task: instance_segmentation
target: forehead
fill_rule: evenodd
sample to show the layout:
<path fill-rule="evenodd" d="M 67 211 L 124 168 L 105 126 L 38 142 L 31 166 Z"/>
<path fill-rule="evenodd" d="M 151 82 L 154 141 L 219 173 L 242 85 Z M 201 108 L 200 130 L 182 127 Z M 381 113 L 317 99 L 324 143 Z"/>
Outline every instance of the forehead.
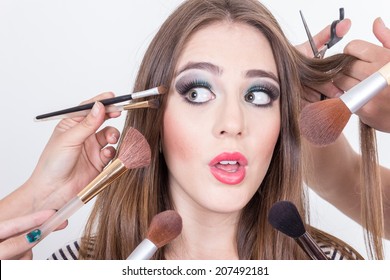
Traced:
<path fill-rule="evenodd" d="M 244 23 L 237 23 L 224 21 L 211 24 L 196 31 L 190 36 L 182 51 L 176 69 L 189 62 L 206 61 L 223 67 L 225 65 L 239 67 L 245 69 L 255 69 L 259 67 L 272 72 L 277 73 L 277 71 L 272 49 L 269 42 L 262 32 L 254 27 Z"/>

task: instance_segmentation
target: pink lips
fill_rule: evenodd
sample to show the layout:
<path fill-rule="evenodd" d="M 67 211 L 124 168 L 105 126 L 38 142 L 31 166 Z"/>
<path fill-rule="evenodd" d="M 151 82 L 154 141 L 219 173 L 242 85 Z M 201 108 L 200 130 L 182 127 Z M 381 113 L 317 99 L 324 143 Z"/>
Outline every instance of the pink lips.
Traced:
<path fill-rule="evenodd" d="M 246 171 L 245 167 L 247 164 L 247 159 L 240 153 L 237 152 L 233 153 L 223 153 L 217 156 L 211 160 L 209 164 L 212 175 L 219 181 L 225 184 L 233 185 L 238 184 L 244 180 Z"/>

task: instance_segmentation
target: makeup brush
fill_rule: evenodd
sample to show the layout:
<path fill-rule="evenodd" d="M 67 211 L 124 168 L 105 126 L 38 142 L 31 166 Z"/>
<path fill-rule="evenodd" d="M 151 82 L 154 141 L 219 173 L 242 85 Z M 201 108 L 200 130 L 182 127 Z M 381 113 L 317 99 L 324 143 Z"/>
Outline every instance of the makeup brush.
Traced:
<path fill-rule="evenodd" d="M 310 104 L 303 108 L 300 117 L 301 134 L 311 143 L 318 146 L 323 146 L 331 144 L 339 137 L 350 118 L 352 114 L 359 110 L 364 105 L 377 94 L 390 84 L 390 63 L 388 63 L 373 74 L 362 81 L 338 98 L 329 99 L 322 101 Z"/>
<path fill-rule="evenodd" d="M 151 156 L 150 146 L 142 134 L 137 130 L 130 127 L 126 132 L 122 140 L 121 148 L 119 151 L 118 157 L 113 161 L 91 182 L 72 199 L 50 218 L 38 229 L 33 231 L 26 235 L 27 241 L 32 242 L 42 239 L 53 231 L 74 213 L 104 189 L 111 183 L 121 176 L 126 170 L 131 169 L 140 168 L 149 165 Z"/>
<path fill-rule="evenodd" d="M 271 208 L 269 212 L 268 219 L 269 223 L 276 229 L 290 237 L 294 239 L 310 258 L 314 260 L 328 260 L 325 254 L 311 236 L 306 230 L 304 226 L 303 222 L 295 205 L 291 202 L 287 201 L 279 201 L 274 204 Z"/>
<path fill-rule="evenodd" d="M 159 87 L 152 88 L 144 91 L 136 92 L 131 94 L 123 95 L 111 98 L 100 100 L 101 103 L 106 106 L 126 101 L 149 96 L 165 94 L 168 89 L 164 86 L 157 86 Z M 89 103 L 73 107 L 57 111 L 36 116 L 34 120 L 39 120 L 55 116 L 62 115 L 79 111 L 88 110 L 92 108 L 94 104 L 94 102 Z"/>
<path fill-rule="evenodd" d="M 105 108 L 105 113 L 124 111 L 124 110 L 128 110 L 144 108 L 148 108 L 155 109 L 159 108 L 160 104 L 160 100 L 158 99 L 153 99 L 151 100 L 144 101 L 138 102 L 132 102 L 127 104 L 121 105 L 116 105 L 106 106 Z M 58 115 L 51 117 L 36 119 L 34 120 L 37 121 L 46 121 L 51 120 L 68 118 L 83 117 L 87 116 L 88 114 L 91 110 L 89 109 L 87 110 L 80 111 L 59 115 Z"/>
<path fill-rule="evenodd" d="M 142 241 L 128 257 L 127 260 L 147 260 L 151 258 L 158 249 L 164 246 L 170 242 L 174 239 L 181 233 L 182 227 L 182 220 L 179 214 L 172 210 L 167 210 L 160 213 L 153 217 L 147 233 L 147 237 Z"/>

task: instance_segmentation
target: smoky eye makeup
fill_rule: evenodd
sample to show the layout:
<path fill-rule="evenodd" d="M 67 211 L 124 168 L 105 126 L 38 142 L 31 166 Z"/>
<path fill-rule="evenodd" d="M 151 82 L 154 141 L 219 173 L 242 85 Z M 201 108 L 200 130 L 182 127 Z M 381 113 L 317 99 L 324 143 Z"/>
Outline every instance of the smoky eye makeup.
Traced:
<path fill-rule="evenodd" d="M 215 94 L 213 92 L 212 87 L 208 80 L 200 77 L 194 76 L 185 76 L 177 80 L 175 84 L 175 88 L 179 95 L 183 97 L 185 101 L 191 104 L 195 105 L 199 105 L 207 102 L 215 98 Z"/>
<path fill-rule="evenodd" d="M 280 95 L 280 91 L 279 88 L 272 83 L 264 81 L 260 81 L 262 82 L 257 82 L 253 84 L 248 88 L 244 94 L 244 98 L 246 102 L 253 104 L 254 106 L 261 107 L 268 107 L 272 106 L 273 102 L 278 99 Z"/>

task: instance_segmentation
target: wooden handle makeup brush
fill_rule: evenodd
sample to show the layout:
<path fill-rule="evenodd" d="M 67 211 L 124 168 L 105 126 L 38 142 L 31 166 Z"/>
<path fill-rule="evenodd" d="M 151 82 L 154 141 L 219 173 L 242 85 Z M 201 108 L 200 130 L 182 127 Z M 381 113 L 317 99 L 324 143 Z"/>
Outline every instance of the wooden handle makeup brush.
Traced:
<path fill-rule="evenodd" d="M 116 105 L 107 106 L 105 107 L 105 111 L 106 113 L 123 111 L 126 110 L 130 110 L 144 108 L 148 108 L 155 109 L 159 108 L 160 104 L 160 100 L 158 99 L 154 99 L 145 101 L 138 102 L 134 102 L 123 105 Z M 65 114 L 58 115 L 51 117 L 36 119 L 34 120 L 37 121 L 44 121 L 60 119 L 68 118 L 83 117 L 87 116 L 88 114 L 91 110 L 89 108 L 88 110 L 84 110 Z"/>
<path fill-rule="evenodd" d="M 170 242 L 174 239 L 181 233 L 182 229 L 182 220 L 179 214 L 171 209 L 166 211 L 162 212 L 153 217 L 147 233 L 147 237 L 142 241 L 128 257 L 127 260 L 146 260 L 150 259 L 157 250 Z"/>
<path fill-rule="evenodd" d="M 311 236 L 306 230 L 304 226 L 303 222 L 295 205 L 288 201 L 280 201 L 275 203 L 272 207 L 269 212 L 268 219 L 271 225 L 276 229 L 290 237 L 294 239 L 310 258 L 314 260 L 328 260 L 325 254 Z"/>
<path fill-rule="evenodd" d="M 118 178 L 128 169 L 140 168 L 150 164 L 151 153 L 149 144 L 141 133 L 137 130 L 130 127 L 127 131 L 123 138 L 120 151 L 117 158 L 113 161 L 91 182 L 72 199 L 50 218 L 38 229 L 33 231 L 26 235 L 27 240 L 31 243 L 44 238 L 53 231 L 74 213 L 104 189 L 111 183 Z"/>
<path fill-rule="evenodd" d="M 160 86 L 146 90 L 129 94 L 106 99 L 100 100 L 101 103 L 106 106 L 139 98 L 157 95 L 164 94 L 168 91 L 167 87 L 163 86 Z M 51 117 L 67 114 L 80 111 L 93 109 L 94 102 L 89 103 L 73 107 L 57 111 L 36 116 L 35 119 L 36 121 L 45 119 Z"/>
<path fill-rule="evenodd" d="M 301 134 L 311 143 L 318 146 L 325 146 L 334 142 L 339 137 L 350 118 L 352 114 L 357 111 L 371 99 L 390 84 L 390 63 L 388 63 L 372 75 L 365 79 L 338 98 L 329 99 L 322 101 L 310 104 L 303 108 L 300 117 Z"/>

